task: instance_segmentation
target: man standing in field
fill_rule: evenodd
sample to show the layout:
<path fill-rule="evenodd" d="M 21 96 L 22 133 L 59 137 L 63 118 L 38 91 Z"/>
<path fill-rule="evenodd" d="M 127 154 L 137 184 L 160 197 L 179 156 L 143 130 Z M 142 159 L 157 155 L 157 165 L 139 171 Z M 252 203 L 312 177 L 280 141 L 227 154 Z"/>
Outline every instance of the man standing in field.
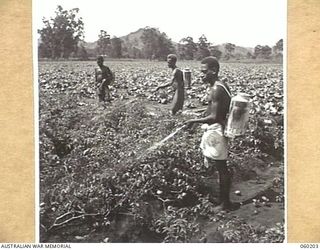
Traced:
<path fill-rule="evenodd" d="M 203 135 L 200 146 L 202 150 L 205 160 L 205 165 L 210 168 L 216 167 L 219 174 L 219 185 L 220 201 L 219 199 L 220 207 L 224 210 L 235 210 L 240 207 L 240 203 L 232 203 L 229 196 L 230 194 L 231 182 L 232 174 L 227 165 L 227 158 L 228 154 L 227 139 L 224 135 L 224 128 L 226 124 L 226 116 L 228 112 L 231 99 L 230 90 L 226 83 L 221 83 L 218 79 L 218 75 L 220 67 L 216 58 L 212 57 L 205 57 L 201 63 L 201 70 L 205 75 L 202 82 L 210 84 L 210 92 L 208 98 L 208 107 L 206 113 L 207 117 L 196 119 L 191 119 L 185 123 L 189 127 L 197 123 L 203 123 L 203 126 L 206 130 Z"/>
<path fill-rule="evenodd" d="M 167 84 L 160 86 L 159 86 L 153 91 L 156 91 L 160 89 L 165 88 L 169 86 L 172 86 L 175 91 L 175 93 L 173 99 L 172 107 L 171 111 L 174 116 L 178 111 L 183 109 L 184 99 L 184 88 L 183 73 L 176 65 L 177 60 L 177 56 L 173 54 L 168 54 L 167 59 L 168 67 L 172 69 L 172 77 L 171 81 Z"/>
<path fill-rule="evenodd" d="M 97 94 L 98 94 L 99 102 L 101 102 L 105 103 L 106 102 L 104 101 L 111 102 L 110 90 L 108 86 L 112 82 L 113 78 L 112 72 L 111 71 L 108 67 L 103 64 L 104 60 L 102 56 L 98 56 L 97 59 L 97 63 L 99 67 L 98 69 L 95 69 L 95 78 L 98 85 Z M 106 97 L 107 95 L 107 99 Z"/>

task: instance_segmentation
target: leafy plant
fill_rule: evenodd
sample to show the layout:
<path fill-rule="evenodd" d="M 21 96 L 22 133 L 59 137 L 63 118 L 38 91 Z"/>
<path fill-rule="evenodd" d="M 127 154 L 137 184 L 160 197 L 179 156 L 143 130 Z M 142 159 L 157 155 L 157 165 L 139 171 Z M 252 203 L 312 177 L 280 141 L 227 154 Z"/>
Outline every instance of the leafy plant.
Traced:
<path fill-rule="evenodd" d="M 213 175 L 203 164 L 203 157 L 199 148 L 202 131 L 198 128 L 188 131 L 182 131 L 162 145 L 157 143 L 181 125 L 190 115 L 181 115 L 173 118 L 161 103 L 162 98 L 170 99 L 170 94 L 165 96 L 149 93 L 151 89 L 161 82 L 170 80 L 164 65 L 157 63 L 132 62 L 128 63 L 115 62 L 111 67 L 117 72 L 117 80 L 112 88 L 113 104 L 104 109 L 97 106 L 95 98 L 95 88 L 93 76 L 94 67 L 93 63 L 40 63 L 39 85 L 40 105 L 39 129 L 40 135 L 40 207 L 41 238 L 43 242 L 55 235 L 62 241 L 78 235 L 89 235 L 88 239 L 93 240 L 91 234 L 101 234 L 108 237 L 111 242 L 132 242 L 145 241 L 149 237 L 155 242 L 199 242 L 205 237 L 204 220 L 223 224 L 221 228 L 225 241 L 238 242 L 254 242 L 254 235 L 258 235 L 258 240 L 272 242 L 281 240 L 283 229 L 282 225 L 259 232 L 250 226 L 238 221 L 228 222 L 227 218 L 215 213 L 215 204 L 208 200 L 209 191 L 203 177 Z M 269 163 L 282 161 L 283 139 L 282 111 L 283 107 L 281 92 L 282 74 L 278 67 L 262 65 L 249 66 L 248 65 L 223 65 L 222 76 L 226 78 L 233 92 L 245 91 L 252 95 L 252 112 L 247 135 L 230 141 L 230 159 L 228 163 L 234 173 L 234 183 L 257 179 L 257 173 L 253 171 L 260 164 L 262 169 L 273 168 L 279 165 Z M 199 72 L 195 72 L 195 79 L 192 88 L 187 90 L 188 101 L 193 105 L 202 107 L 206 87 L 198 84 Z M 279 195 L 278 202 L 283 203 L 283 163 L 278 174 L 271 180 Z"/>

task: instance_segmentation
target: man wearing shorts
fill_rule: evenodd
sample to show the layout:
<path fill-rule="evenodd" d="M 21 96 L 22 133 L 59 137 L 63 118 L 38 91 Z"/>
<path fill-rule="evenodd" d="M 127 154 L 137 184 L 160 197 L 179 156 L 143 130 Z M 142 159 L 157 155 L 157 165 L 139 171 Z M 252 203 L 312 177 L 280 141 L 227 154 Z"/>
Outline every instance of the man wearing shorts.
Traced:
<path fill-rule="evenodd" d="M 99 67 L 100 68 L 95 69 L 95 75 L 96 81 L 98 85 L 97 94 L 98 94 L 99 102 L 101 102 L 105 103 L 105 101 L 110 102 L 111 100 L 110 91 L 108 86 L 109 86 L 113 79 L 113 76 L 111 71 L 108 67 L 103 64 L 104 60 L 102 56 L 98 56 L 97 59 L 97 63 Z"/>
<path fill-rule="evenodd" d="M 177 58 L 177 56 L 173 54 L 168 54 L 167 59 L 168 67 L 172 69 L 172 76 L 171 81 L 167 84 L 159 86 L 154 90 L 154 92 L 160 89 L 168 87 L 168 86 L 172 86 L 172 87 L 175 92 L 172 103 L 172 109 L 171 107 L 172 115 L 174 115 L 179 111 L 183 109 L 184 99 L 184 85 L 183 74 L 181 70 L 176 66 Z"/>
<path fill-rule="evenodd" d="M 228 112 L 231 99 L 230 90 L 226 83 L 221 83 L 218 79 L 218 75 L 220 67 L 219 63 L 215 57 L 205 57 L 201 63 L 201 70 L 204 74 L 203 82 L 210 84 L 210 91 L 208 99 L 208 107 L 206 113 L 207 117 L 196 119 L 191 119 L 185 123 L 189 127 L 197 123 L 206 124 L 202 126 L 205 130 L 200 144 L 205 160 L 205 164 L 211 168 L 215 166 L 219 174 L 219 189 L 220 197 L 219 204 L 223 210 L 235 210 L 240 207 L 240 203 L 232 203 L 230 200 L 230 193 L 232 173 L 231 172 L 227 165 L 228 147 L 228 143 L 227 139 L 224 135 L 224 128 L 226 124 L 226 116 Z"/>

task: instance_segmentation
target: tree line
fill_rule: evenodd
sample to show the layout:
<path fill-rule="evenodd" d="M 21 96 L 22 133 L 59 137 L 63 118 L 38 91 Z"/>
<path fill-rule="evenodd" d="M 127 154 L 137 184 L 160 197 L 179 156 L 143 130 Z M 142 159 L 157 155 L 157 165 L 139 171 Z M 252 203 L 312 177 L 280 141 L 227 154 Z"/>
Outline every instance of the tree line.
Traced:
<path fill-rule="evenodd" d="M 171 53 L 176 53 L 181 60 L 200 60 L 205 57 L 211 55 L 224 60 L 249 58 L 247 59 L 255 59 L 260 58 L 264 59 L 281 58 L 283 53 L 283 39 L 280 39 L 272 48 L 267 45 L 257 45 L 252 52 L 248 51 L 245 55 L 237 52 L 237 46 L 232 43 L 228 43 L 221 45 L 214 45 L 208 41 L 204 34 L 196 41 L 190 36 L 183 38 L 176 44 L 164 33 L 155 28 L 149 27 L 144 28 L 140 37 L 133 40 L 127 38 L 123 40 L 115 36 L 111 37 L 106 30 L 101 30 L 97 37 L 96 47 L 90 49 L 85 46 L 84 37 L 84 24 L 81 17 L 79 17 L 79 9 L 64 10 L 61 6 L 58 6 L 55 12 L 55 16 L 49 19 L 43 18 L 43 28 L 37 31 L 40 35 L 38 50 L 40 58 L 58 59 L 62 58 L 66 59 L 71 57 L 85 60 L 98 55 L 104 55 L 111 58 L 140 58 L 152 60 L 165 60 L 167 55 Z"/>

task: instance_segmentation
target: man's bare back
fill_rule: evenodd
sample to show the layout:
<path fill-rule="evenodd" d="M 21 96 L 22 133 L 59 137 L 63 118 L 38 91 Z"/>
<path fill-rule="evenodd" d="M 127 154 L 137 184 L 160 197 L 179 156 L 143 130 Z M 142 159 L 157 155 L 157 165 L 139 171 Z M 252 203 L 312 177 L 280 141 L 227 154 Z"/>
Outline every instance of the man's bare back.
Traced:
<path fill-rule="evenodd" d="M 215 82 L 214 86 L 210 87 L 210 92 L 208 98 L 208 106 L 206 112 L 206 116 L 212 115 L 210 116 L 215 117 L 214 122 L 213 120 L 208 122 L 208 124 L 218 123 L 224 126 L 226 123 L 226 117 L 229 110 L 230 100 L 231 100 L 230 96 L 226 91 L 221 85 L 225 86 L 225 87 L 229 92 L 230 93 L 229 87 L 227 85 L 220 82 Z"/>

